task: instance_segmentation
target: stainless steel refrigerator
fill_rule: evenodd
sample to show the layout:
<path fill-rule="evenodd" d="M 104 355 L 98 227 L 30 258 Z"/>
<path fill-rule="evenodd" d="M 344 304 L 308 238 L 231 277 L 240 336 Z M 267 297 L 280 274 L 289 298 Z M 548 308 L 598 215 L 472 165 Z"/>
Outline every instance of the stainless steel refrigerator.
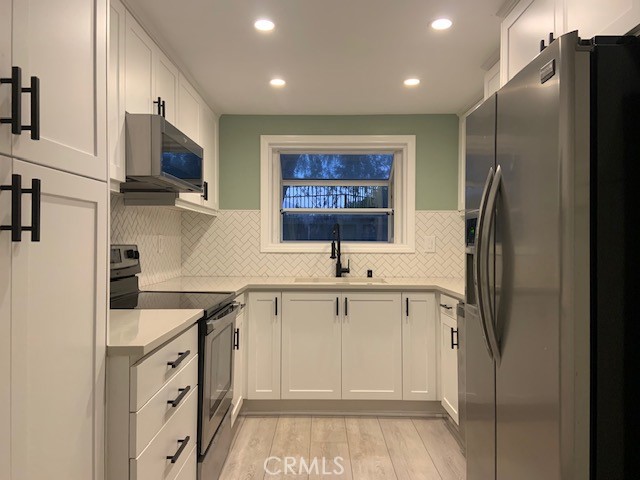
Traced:
<path fill-rule="evenodd" d="M 466 447 L 468 480 L 564 480 L 633 478 L 640 425 L 636 405 L 639 381 L 632 373 L 639 367 L 632 353 L 640 343 L 637 315 L 632 307 L 633 295 L 640 293 L 639 260 L 633 231 L 640 218 L 638 196 L 640 153 L 640 40 L 635 37 L 599 37 L 584 41 L 575 32 L 556 39 L 508 83 L 476 109 L 466 120 L 466 345 Z"/>

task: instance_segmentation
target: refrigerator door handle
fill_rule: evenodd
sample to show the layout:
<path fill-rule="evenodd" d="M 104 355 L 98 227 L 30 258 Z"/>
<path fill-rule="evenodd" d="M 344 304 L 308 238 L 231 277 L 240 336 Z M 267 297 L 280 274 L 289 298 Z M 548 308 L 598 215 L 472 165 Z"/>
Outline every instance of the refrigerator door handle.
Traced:
<path fill-rule="evenodd" d="M 491 300 L 489 289 L 490 282 L 488 264 L 489 258 L 489 242 L 491 229 L 495 222 L 497 198 L 502 185 L 502 171 L 501 166 L 497 166 L 492 182 L 491 186 L 486 198 L 486 213 L 487 215 L 485 227 L 481 233 L 482 237 L 482 250 L 479 255 L 484 267 L 480 272 L 479 283 L 483 285 L 481 292 L 484 296 L 482 302 L 486 308 L 484 312 L 485 316 L 484 320 L 485 328 L 487 335 L 487 340 L 490 345 L 494 359 L 499 363 L 501 355 L 499 341 L 496 333 L 495 312 Z"/>
<path fill-rule="evenodd" d="M 492 166 L 489 171 L 481 199 L 478 215 L 475 243 L 476 248 L 476 252 L 474 260 L 473 277 L 475 290 L 478 306 L 480 323 L 487 350 L 491 359 L 495 358 L 489 340 L 489 335 L 486 324 L 485 301 L 485 294 L 481 280 L 483 278 L 482 274 L 483 258 L 482 254 L 484 245 L 483 241 L 484 237 L 483 233 L 486 222 L 487 198 L 493 182 L 494 174 L 494 170 Z M 486 262 L 483 263 L 486 267 Z"/>

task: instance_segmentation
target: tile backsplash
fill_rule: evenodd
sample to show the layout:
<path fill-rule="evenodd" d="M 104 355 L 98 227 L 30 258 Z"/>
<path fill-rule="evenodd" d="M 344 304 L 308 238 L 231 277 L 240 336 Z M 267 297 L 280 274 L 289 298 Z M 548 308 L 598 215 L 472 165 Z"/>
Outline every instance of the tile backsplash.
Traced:
<path fill-rule="evenodd" d="M 333 276 L 334 263 L 326 254 L 290 253 L 260 253 L 260 210 L 222 210 L 216 219 L 189 212 L 182 213 L 182 275 L 188 276 Z M 439 277 L 462 278 L 464 274 L 464 221 L 457 211 L 416 211 L 416 254 L 346 254 L 351 263 L 351 275 L 365 277 L 367 269 L 372 269 L 376 277 Z M 422 238 L 432 235 L 436 237 L 436 253 L 425 253 Z"/>
<path fill-rule="evenodd" d="M 111 244 L 137 244 L 140 251 L 142 272 L 139 276 L 141 286 L 164 281 L 181 275 L 181 212 L 165 207 L 126 207 L 121 195 L 111 194 Z"/>

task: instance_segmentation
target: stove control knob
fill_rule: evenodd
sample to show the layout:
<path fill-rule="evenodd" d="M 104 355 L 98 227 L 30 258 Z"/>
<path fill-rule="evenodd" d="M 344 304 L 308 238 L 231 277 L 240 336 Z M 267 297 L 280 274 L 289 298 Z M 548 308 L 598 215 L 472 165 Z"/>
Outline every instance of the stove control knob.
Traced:
<path fill-rule="evenodd" d="M 131 259 L 139 259 L 139 252 L 135 250 L 131 249 L 126 251 L 126 258 Z"/>

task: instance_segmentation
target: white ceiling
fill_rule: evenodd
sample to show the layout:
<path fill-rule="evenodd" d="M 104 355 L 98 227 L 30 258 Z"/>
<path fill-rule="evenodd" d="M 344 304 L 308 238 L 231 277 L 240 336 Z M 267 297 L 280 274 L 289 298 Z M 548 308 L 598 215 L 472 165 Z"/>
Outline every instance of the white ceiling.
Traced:
<path fill-rule="evenodd" d="M 207 102 L 220 114 L 375 114 L 456 113 L 482 95 L 484 71 L 481 66 L 498 49 L 500 19 L 495 15 L 504 0 L 128 0 L 127 3 L 171 55 L 177 56 L 197 83 Z M 252 24 L 261 16 L 273 20 L 277 26 L 272 33 L 257 33 Z M 429 27 L 430 21 L 441 16 L 452 18 L 454 25 L 449 31 L 435 31 Z M 271 88 L 268 80 L 277 76 L 284 78 L 288 84 L 282 89 Z M 422 82 L 418 87 L 408 88 L 403 85 L 403 79 L 417 76 Z"/>

